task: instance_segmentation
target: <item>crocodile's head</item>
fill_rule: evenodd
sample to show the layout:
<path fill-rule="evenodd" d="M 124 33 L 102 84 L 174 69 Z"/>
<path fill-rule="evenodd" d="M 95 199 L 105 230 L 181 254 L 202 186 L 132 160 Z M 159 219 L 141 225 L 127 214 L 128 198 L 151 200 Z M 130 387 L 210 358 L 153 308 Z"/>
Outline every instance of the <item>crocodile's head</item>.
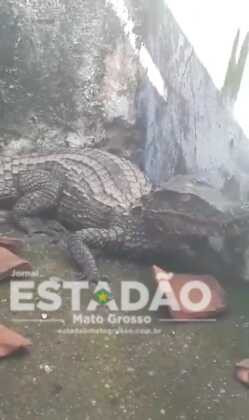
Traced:
<path fill-rule="evenodd" d="M 165 189 L 153 190 L 149 195 L 143 198 L 141 207 L 134 209 L 134 213 L 139 221 L 139 214 L 142 219 L 147 240 L 156 246 L 161 252 L 164 261 L 168 262 L 171 258 L 178 270 L 194 270 L 204 272 L 220 273 L 227 264 L 228 257 L 227 255 L 225 241 L 226 227 L 223 213 L 214 208 L 201 198 L 192 194 L 181 193 Z M 211 265 L 213 270 L 208 270 Z"/>
<path fill-rule="evenodd" d="M 162 250 L 169 248 L 167 244 L 173 244 L 173 257 L 174 255 L 174 250 L 183 252 L 186 258 L 190 260 L 194 256 L 195 260 L 202 259 L 208 263 L 204 266 L 209 270 L 215 259 L 220 260 L 221 274 L 232 275 L 249 280 L 249 209 L 242 208 L 240 204 L 235 203 L 234 207 L 227 208 L 225 205 L 216 207 L 213 201 L 204 198 L 193 193 L 184 191 L 182 192 L 164 188 L 152 191 L 147 197 L 144 197 L 141 209 L 145 232 L 150 241 L 157 241 Z"/>
<path fill-rule="evenodd" d="M 180 193 L 175 191 L 164 189 L 159 189 L 154 191 L 149 195 L 143 199 L 143 216 L 147 227 L 150 232 L 158 237 L 164 238 L 168 235 L 183 237 L 192 237 L 205 238 L 224 234 L 224 215 L 201 198 L 193 194 L 187 193 Z"/>

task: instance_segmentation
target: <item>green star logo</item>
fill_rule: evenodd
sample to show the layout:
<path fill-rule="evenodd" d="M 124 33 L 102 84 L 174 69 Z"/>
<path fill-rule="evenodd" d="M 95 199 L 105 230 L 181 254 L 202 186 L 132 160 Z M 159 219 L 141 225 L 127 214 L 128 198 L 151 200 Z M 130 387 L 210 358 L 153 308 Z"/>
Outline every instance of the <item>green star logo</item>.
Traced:
<path fill-rule="evenodd" d="M 112 301 L 112 296 L 111 292 L 108 291 L 104 289 L 100 289 L 102 290 L 98 290 L 95 294 L 95 297 L 98 302 L 100 305 L 104 305 L 108 303 L 111 299 Z"/>

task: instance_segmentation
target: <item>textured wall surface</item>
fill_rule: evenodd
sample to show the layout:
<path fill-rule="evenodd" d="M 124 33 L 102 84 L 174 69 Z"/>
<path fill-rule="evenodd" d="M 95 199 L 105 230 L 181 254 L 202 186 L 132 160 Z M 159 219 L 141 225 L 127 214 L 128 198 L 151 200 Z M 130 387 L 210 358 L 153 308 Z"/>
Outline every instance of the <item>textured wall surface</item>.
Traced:
<path fill-rule="evenodd" d="M 130 137 L 136 138 L 135 119 L 135 99 L 138 76 L 137 60 L 122 30 L 118 19 L 107 4 L 102 0 L 14 0 L 1 0 L 0 7 L 1 32 L 0 41 L 0 123 L 2 146 L 11 141 L 13 148 L 18 145 L 13 140 L 22 140 L 20 145 L 29 147 L 30 142 L 34 145 L 41 143 L 46 147 L 61 146 L 79 146 L 86 143 L 108 141 L 112 148 L 112 138 L 116 139 L 119 146 L 124 142 L 131 141 Z"/>
<path fill-rule="evenodd" d="M 129 156 L 140 164 L 155 183 L 162 183 L 176 173 L 194 173 L 220 188 L 225 188 L 233 197 L 246 196 L 248 190 L 249 152 L 249 143 L 242 131 L 222 105 L 220 96 L 208 74 L 196 57 L 194 51 L 162 0 L 155 2 L 148 0 L 115 0 L 0 0 L 0 129 L 1 151 L 5 153 L 42 147 L 46 148 L 71 147 L 94 143 L 113 151 Z M 149 53 L 166 86 L 165 95 L 150 81 L 159 78 L 150 69 L 143 65 L 145 51 Z M 119 5 L 128 24 L 125 26 L 118 9 Z"/>
<path fill-rule="evenodd" d="M 158 66 L 165 81 L 168 91 L 168 97 L 166 102 L 161 99 L 155 90 L 146 80 L 139 96 L 139 109 L 141 110 L 146 130 L 146 147 L 145 151 L 146 159 L 145 164 L 146 170 L 155 181 L 159 183 L 164 181 L 176 173 L 198 173 L 199 177 L 206 180 L 220 188 L 225 188 L 232 196 L 236 197 L 236 193 L 241 192 L 241 196 L 246 196 L 248 191 L 249 155 L 249 142 L 241 129 L 223 105 L 220 96 L 209 75 L 196 56 L 192 47 L 179 28 L 168 9 L 159 1 L 156 6 L 147 2 L 149 21 L 143 35 L 144 41 Z"/>

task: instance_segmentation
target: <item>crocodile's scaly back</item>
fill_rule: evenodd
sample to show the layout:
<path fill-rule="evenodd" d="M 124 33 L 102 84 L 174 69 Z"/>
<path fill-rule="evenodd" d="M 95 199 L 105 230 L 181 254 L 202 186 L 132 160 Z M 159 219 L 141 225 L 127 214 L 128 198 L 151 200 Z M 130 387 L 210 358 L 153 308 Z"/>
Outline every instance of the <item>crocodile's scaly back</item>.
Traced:
<path fill-rule="evenodd" d="M 18 194 L 17 187 L 16 189 L 15 175 L 18 170 L 16 166 L 16 161 L 14 164 L 14 159 L 7 157 L 2 157 L 4 158 L 0 158 L 0 200 L 3 201 L 7 199 L 17 198 Z"/>
<path fill-rule="evenodd" d="M 151 191 L 151 184 L 139 169 L 129 161 L 100 150 L 89 149 L 80 152 L 71 151 L 49 154 L 35 154 L 19 156 L 11 158 L 0 158 L 0 199 L 13 198 L 12 219 L 19 227 L 27 232 L 32 233 L 32 217 L 40 233 L 43 225 L 39 223 L 40 216 L 51 215 L 76 232 L 68 233 L 66 240 L 69 252 L 84 276 L 90 281 L 98 281 L 100 277 L 92 249 L 96 248 L 131 256 L 168 256 L 186 250 L 186 256 L 189 249 L 197 255 L 201 242 L 209 249 L 209 239 L 218 236 L 222 243 L 224 234 L 223 223 L 223 214 L 221 217 L 202 200 L 197 200 L 193 194 L 179 191 L 173 192 L 174 197 L 172 201 L 172 190 Z M 217 248 L 217 241 L 213 241 L 210 247 Z M 55 230 L 60 234 L 61 230 L 58 224 Z M 234 236 L 238 227 L 236 222 Z M 53 230 L 50 223 L 48 230 Z"/>
<path fill-rule="evenodd" d="M 136 204 L 138 200 L 149 192 L 151 187 L 150 184 L 140 170 L 128 160 L 120 158 L 112 154 L 98 150 L 89 150 L 82 158 L 82 165 L 80 174 L 77 173 L 77 169 L 74 174 L 75 178 L 79 180 L 79 186 L 83 193 L 93 198 L 102 204 L 102 203 L 111 207 L 118 207 L 127 209 Z M 77 164 L 73 167 L 77 168 Z"/>
<path fill-rule="evenodd" d="M 58 217 L 65 222 L 75 222 L 82 226 L 105 225 L 106 214 L 112 210 L 120 212 L 128 210 L 139 202 L 141 197 L 149 193 L 151 185 L 140 170 L 131 162 L 104 151 L 92 149 L 81 151 L 75 151 L 61 152 L 63 153 L 21 155 L 13 158 L 6 157 L 0 159 L 0 197 L 5 199 L 6 197 L 19 198 L 18 183 L 21 174 L 26 173 L 32 175 L 36 170 L 46 171 L 52 174 L 53 178 L 60 181 L 62 185 L 62 193 L 58 205 Z"/>
<path fill-rule="evenodd" d="M 151 189 L 151 185 L 140 170 L 128 160 L 120 158 L 109 153 L 98 150 L 89 150 L 80 158 L 81 165 L 73 164 L 70 173 L 71 179 L 67 181 L 63 192 L 63 196 L 58 209 L 58 215 L 61 220 L 66 222 L 69 221 L 76 225 L 80 224 L 82 227 L 101 226 L 107 226 L 114 214 L 122 214 L 140 202 L 142 196 L 148 194 Z M 79 161 L 80 157 L 78 155 L 75 159 Z"/>

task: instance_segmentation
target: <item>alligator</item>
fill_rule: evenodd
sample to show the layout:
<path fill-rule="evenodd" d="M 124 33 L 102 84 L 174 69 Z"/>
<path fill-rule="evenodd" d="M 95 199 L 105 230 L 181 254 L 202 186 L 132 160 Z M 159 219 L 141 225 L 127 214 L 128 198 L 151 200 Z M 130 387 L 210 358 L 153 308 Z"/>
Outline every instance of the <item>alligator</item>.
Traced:
<path fill-rule="evenodd" d="M 99 273 L 93 251 L 96 248 L 113 253 L 138 257 L 164 256 L 171 250 L 184 246 L 184 238 L 200 239 L 214 234 L 223 227 L 222 214 L 207 203 L 208 216 L 197 215 L 179 208 L 157 208 L 156 199 L 153 207 L 155 189 L 140 169 L 128 160 L 99 149 L 88 149 L 81 151 L 62 151 L 58 153 L 35 153 L 10 157 L 0 157 L 0 202 L 10 202 L 12 219 L 17 226 L 28 233 L 32 233 L 30 221 L 47 215 L 51 216 L 69 230 L 67 243 L 70 254 L 84 276 L 91 281 L 98 281 Z M 158 234 L 151 235 L 151 217 L 153 217 L 153 224 Z M 161 226 L 164 232 L 160 236 Z"/>

